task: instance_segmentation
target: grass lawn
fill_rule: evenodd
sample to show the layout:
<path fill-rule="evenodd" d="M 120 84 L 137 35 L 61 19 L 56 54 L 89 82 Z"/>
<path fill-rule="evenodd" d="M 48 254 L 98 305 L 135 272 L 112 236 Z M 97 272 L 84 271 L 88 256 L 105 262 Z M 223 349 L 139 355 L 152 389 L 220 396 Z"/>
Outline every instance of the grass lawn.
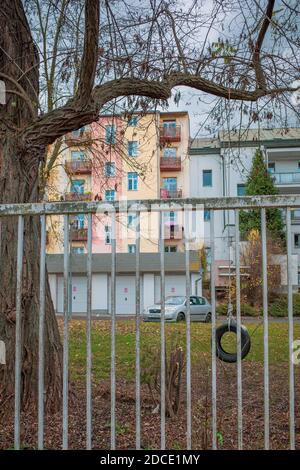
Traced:
<path fill-rule="evenodd" d="M 129 381 L 134 380 L 135 370 L 135 323 L 131 320 L 117 321 L 116 338 L 116 361 L 117 377 Z M 109 378 L 110 372 L 110 320 L 93 321 L 92 334 L 93 374 L 95 379 Z M 69 328 L 69 347 L 71 380 L 84 380 L 86 363 L 86 345 L 85 320 L 71 320 Z M 288 362 L 288 323 L 269 323 L 269 356 L 270 364 L 280 364 Z M 191 339 L 192 365 L 200 361 L 206 361 L 209 365 L 210 357 L 211 325 L 200 323 L 191 323 Z M 159 360 L 160 328 L 160 323 L 141 323 L 141 348 L 142 370 L 146 368 L 149 360 Z M 251 350 L 245 361 L 263 362 L 263 324 L 246 324 L 251 337 Z M 166 324 L 167 348 L 176 341 L 185 349 L 185 323 L 178 324 Z M 300 324 L 295 324 L 294 329 L 294 339 L 300 339 Z M 232 349 L 235 343 L 235 335 L 231 334 L 226 343 Z M 59 326 L 62 332 L 62 321 Z"/>

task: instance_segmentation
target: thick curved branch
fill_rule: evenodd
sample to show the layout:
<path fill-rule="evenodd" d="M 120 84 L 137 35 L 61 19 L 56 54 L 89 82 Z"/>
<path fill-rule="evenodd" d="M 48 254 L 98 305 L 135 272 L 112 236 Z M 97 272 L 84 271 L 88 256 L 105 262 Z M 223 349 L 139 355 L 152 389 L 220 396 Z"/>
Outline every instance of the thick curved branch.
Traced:
<path fill-rule="evenodd" d="M 253 66 L 255 70 L 257 85 L 258 88 L 264 90 L 266 89 L 266 81 L 262 66 L 260 60 L 260 55 L 262 46 L 268 29 L 271 22 L 273 12 L 275 3 L 275 0 L 269 0 L 268 3 L 265 14 L 254 48 L 253 57 L 252 55 Z"/>
<path fill-rule="evenodd" d="M 99 18 L 100 6 L 100 0 L 86 0 L 85 5 L 85 24 L 84 47 L 80 70 L 79 83 L 77 92 L 74 100 L 81 106 L 87 105 L 93 90 L 96 70 L 98 55 Z"/>
<path fill-rule="evenodd" d="M 66 105 L 47 114 L 34 122 L 31 126 L 26 129 L 21 137 L 31 149 L 53 143 L 56 139 L 73 130 L 96 121 L 99 117 L 99 114 L 104 105 L 113 99 L 124 96 L 142 96 L 159 100 L 167 100 L 171 95 L 172 88 L 179 86 L 185 86 L 217 96 L 227 99 L 249 101 L 255 101 L 264 96 L 270 95 L 274 95 L 290 91 L 295 91 L 294 88 L 282 88 L 267 90 L 257 89 L 253 91 L 246 91 L 238 89 L 229 88 L 194 75 L 182 73 L 170 75 L 161 81 L 142 79 L 126 78 L 109 81 L 101 85 L 95 87 L 86 105 L 81 108 L 78 107 L 78 103 L 74 100 L 69 101 Z"/>

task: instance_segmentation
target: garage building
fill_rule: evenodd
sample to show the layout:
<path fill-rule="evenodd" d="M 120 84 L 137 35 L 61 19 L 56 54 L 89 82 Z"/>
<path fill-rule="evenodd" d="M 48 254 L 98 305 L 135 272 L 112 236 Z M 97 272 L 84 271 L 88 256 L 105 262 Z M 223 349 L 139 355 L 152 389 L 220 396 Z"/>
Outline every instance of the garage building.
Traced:
<path fill-rule="evenodd" d="M 135 266 L 136 260 L 134 254 L 121 253 L 116 256 L 116 314 L 121 315 L 135 315 L 136 292 L 135 287 Z M 111 254 L 94 254 L 92 261 L 92 314 L 110 314 L 111 258 Z M 141 294 L 141 310 L 160 300 L 160 253 L 140 253 Z M 72 255 L 70 259 L 70 268 L 72 284 L 72 313 L 83 315 L 87 313 L 87 277 L 86 272 L 87 260 L 86 255 Z M 186 295 L 185 253 L 165 253 L 165 295 Z M 63 297 L 64 289 L 63 266 L 63 255 L 47 255 L 47 263 L 51 292 L 57 314 L 63 313 Z M 190 256 L 190 269 L 191 293 L 195 295 L 201 295 L 201 276 L 199 270 L 198 252 L 191 251 Z"/>

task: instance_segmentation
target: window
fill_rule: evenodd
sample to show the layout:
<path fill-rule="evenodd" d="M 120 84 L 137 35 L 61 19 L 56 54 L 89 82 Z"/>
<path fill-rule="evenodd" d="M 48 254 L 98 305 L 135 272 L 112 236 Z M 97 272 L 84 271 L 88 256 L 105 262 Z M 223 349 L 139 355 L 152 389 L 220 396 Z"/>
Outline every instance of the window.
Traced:
<path fill-rule="evenodd" d="M 111 226 L 107 225 L 105 225 L 104 229 L 105 239 L 105 243 L 106 245 L 110 245 L 111 243 L 111 237 L 112 235 L 111 230 Z"/>
<path fill-rule="evenodd" d="M 85 180 L 72 180 L 71 183 L 71 192 L 74 193 L 84 194 L 85 190 L 84 184 L 85 186 Z"/>
<path fill-rule="evenodd" d="M 172 212 L 163 212 L 164 223 L 168 224 L 169 223 L 173 223 L 173 224 L 177 222 L 177 217 L 178 213 L 174 211 L 170 211 Z"/>
<path fill-rule="evenodd" d="M 132 116 L 128 121 L 128 126 L 135 127 L 137 126 L 138 122 L 138 116 Z"/>
<path fill-rule="evenodd" d="M 163 153 L 163 157 L 168 158 L 176 158 L 177 153 L 177 149 L 174 147 L 166 147 L 168 148 L 164 148 Z"/>
<path fill-rule="evenodd" d="M 71 253 L 74 254 L 84 254 L 84 247 L 80 247 L 82 246 L 78 247 L 71 247 Z"/>
<path fill-rule="evenodd" d="M 173 121 L 164 121 L 163 123 L 164 135 L 168 137 L 175 137 L 176 135 L 176 120 L 171 120 Z"/>
<path fill-rule="evenodd" d="M 295 209 L 297 210 L 293 210 L 291 213 L 291 216 L 292 220 L 299 220 L 300 218 L 300 209 Z"/>
<path fill-rule="evenodd" d="M 138 141 L 128 141 L 128 155 L 131 157 L 137 157 L 138 153 Z"/>
<path fill-rule="evenodd" d="M 86 159 L 86 157 L 85 152 L 81 151 L 72 151 L 71 154 L 71 160 L 74 161 L 81 161 Z"/>
<path fill-rule="evenodd" d="M 298 169 L 300 169 L 300 162 L 298 162 Z"/>
<path fill-rule="evenodd" d="M 212 187 L 212 170 L 203 170 L 203 187 Z"/>
<path fill-rule="evenodd" d="M 106 162 L 108 163 L 105 163 L 105 176 L 110 177 L 114 177 L 116 174 L 116 170 L 115 163 L 110 162 Z"/>
<path fill-rule="evenodd" d="M 209 247 L 205 247 L 205 253 L 207 264 L 211 264 L 211 248 Z"/>
<path fill-rule="evenodd" d="M 163 178 L 163 189 L 165 189 L 169 191 L 176 191 L 177 189 L 177 178 L 175 177 L 171 177 L 169 178 Z"/>
<path fill-rule="evenodd" d="M 190 304 L 193 305 L 200 305 L 200 301 L 198 297 L 190 297 Z"/>
<path fill-rule="evenodd" d="M 129 228 L 135 228 L 136 222 L 136 215 L 129 214 L 128 217 L 128 219 L 127 224 Z"/>
<path fill-rule="evenodd" d="M 205 209 L 204 212 L 204 221 L 206 222 L 210 221 L 210 210 Z"/>
<path fill-rule="evenodd" d="M 72 228 L 76 230 L 82 229 L 85 228 L 85 218 L 83 214 L 79 214 L 75 216 L 72 222 Z"/>
<path fill-rule="evenodd" d="M 105 200 L 108 201 L 114 201 L 115 199 L 115 190 L 106 190 L 105 193 Z"/>
<path fill-rule="evenodd" d="M 300 234 L 294 234 L 294 247 L 296 248 L 300 248 Z"/>
<path fill-rule="evenodd" d="M 138 176 L 136 172 L 128 172 L 128 190 L 137 190 L 138 188 Z"/>
<path fill-rule="evenodd" d="M 246 192 L 246 188 L 245 184 L 237 184 L 237 196 L 245 196 Z"/>
<path fill-rule="evenodd" d="M 115 125 L 108 125 L 106 126 L 105 127 L 105 142 L 106 144 L 110 144 L 112 145 L 116 143 L 116 129 Z"/>
<path fill-rule="evenodd" d="M 275 162 L 272 162 L 268 163 L 268 172 L 271 173 L 275 173 Z"/>
<path fill-rule="evenodd" d="M 72 134 L 74 137 L 78 137 L 82 136 L 86 129 L 84 126 L 78 129 L 73 131 Z"/>
<path fill-rule="evenodd" d="M 128 253 L 135 253 L 136 251 L 136 245 L 134 244 L 129 244 L 128 247 Z"/>
<path fill-rule="evenodd" d="M 165 246 L 165 252 L 167 252 L 172 253 L 177 252 L 177 246 Z"/>

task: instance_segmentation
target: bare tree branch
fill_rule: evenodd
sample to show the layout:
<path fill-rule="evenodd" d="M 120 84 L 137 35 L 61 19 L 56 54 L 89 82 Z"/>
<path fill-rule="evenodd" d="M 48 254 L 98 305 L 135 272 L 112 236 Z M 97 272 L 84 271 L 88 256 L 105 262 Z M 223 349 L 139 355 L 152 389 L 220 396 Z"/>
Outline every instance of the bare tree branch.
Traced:
<path fill-rule="evenodd" d="M 267 6 L 265 15 L 263 19 L 261 28 L 258 35 L 257 40 L 254 47 L 253 58 L 253 65 L 255 70 L 257 83 L 257 88 L 265 90 L 266 88 L 266 81 L 265 77 L 261 63 L 261 58 L 260 58 L 262 46 L 268 29 L 270 24 L 275 4 L 275 0 L 268 0 L 268 4 Z"/>

